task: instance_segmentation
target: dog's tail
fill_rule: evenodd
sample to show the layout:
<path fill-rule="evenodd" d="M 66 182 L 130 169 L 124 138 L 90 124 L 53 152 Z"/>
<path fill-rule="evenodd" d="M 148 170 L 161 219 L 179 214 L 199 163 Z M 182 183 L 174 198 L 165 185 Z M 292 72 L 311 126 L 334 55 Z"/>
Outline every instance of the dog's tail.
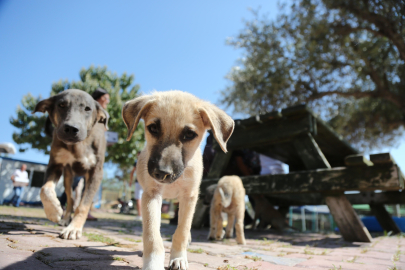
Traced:
<path fill-rule="evenodd" d="M 49 115 L 46 119 L 45 124 L 44 131 L 46 135 L 52 138 L 53 136 L 53 134 L 54 128 L 51 121 L 50 120 Z"/>
<path fill-rule="evenodd" d="M 218 190 L 220 194 L 222 203 L 222 205 L 225 209 L 226 208 L 230 205 L 231 201 L 230 195 L 228 194 L 225 195 L 225 194 L 222 188 L 220 187 L 219 186 Z"/>

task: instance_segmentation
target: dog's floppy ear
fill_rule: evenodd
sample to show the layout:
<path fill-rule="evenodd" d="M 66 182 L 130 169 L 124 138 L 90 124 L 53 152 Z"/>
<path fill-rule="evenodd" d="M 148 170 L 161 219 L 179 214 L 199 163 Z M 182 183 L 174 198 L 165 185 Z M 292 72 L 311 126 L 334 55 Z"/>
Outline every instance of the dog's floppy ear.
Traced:
<path fill-rule="evenodd" d="M 31 113 L 33 114 L 37 112 L 40 112 L 45 113 L 47 111 L 49 114 L 51 111 L 53 106 L 54 100 L 53 96 L 52 98 L 51 96 L 50 98 L 42 100 L 43 101 L 38 102 L 36 106 L 35 107 L 34 111 Z"/>
<path fill-rule="evenodd" d="M 234 129 L 234 123 L 233 119 L 220 109 L 213 105 L 206 102 L 199 110 L 201 116 L 205 126 L 208 129 L 212 129 L 215 138 L 219 144 L 222 150 L 227 153 L 226 144 L 228 140 L 232 134 Z"/>
<path fill-rule="evenodd" d="M 106 129 L 107 131 L 108 129 L 108 121 L 110 117 L 107 111 L 104 109 L 102 107 L 96 100 L 95 102 L 97 110 L 97 122 L 99 123 L 103 123 Z"/>
<path fill-rule="evenodd" d="M 128 142 L 131 138 L 141 118 L 146 114 L 153 104 L 155 100 L 152 96 L 146 95 L 134 99 L 125 103 L 122 110 L 122 116 L 128 130 L 127 139 Z"/>

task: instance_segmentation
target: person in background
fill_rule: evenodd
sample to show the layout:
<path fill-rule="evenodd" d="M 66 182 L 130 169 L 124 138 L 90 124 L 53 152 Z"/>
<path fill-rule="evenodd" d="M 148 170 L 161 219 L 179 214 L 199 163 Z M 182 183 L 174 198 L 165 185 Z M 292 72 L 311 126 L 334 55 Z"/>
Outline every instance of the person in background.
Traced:
<path fill-rule="evenodd" d="M 137 180 L 135 178 L 135 192 L 134 196 L 136 201 L 136 205 L 138 213 L 139 218 L 142 219 L 141 206 L 141 200 L 143 192 L 143 190 L 141 186 Z M 131 187 L 134 180 L 134 175 L 136 171 L 137 160 L 136 160 L 133 166 L 133 168 L 130 174 L 130 178 L 129 185 Z M 138 151 L 137 156 L 138 159 L 140 153 Z"/>
<path fill-rule="evenodd" d="M 110 97 L 107 91 L 101 88 L 97 88 L 92 94 L 93 99 L 97 101 L 101 106 L 103 109 L 107 109 L 107 105 L 108 105 L 110 101 Z"/>
<path fill-rule="evenodd" d="M 285 171 L 283 167 L 283 163 L 280 161 L 264 155 L 262 154 L 260 154 L 261 171 L 260 172 L 261 175 L 274 174 L 285 174 Z"/>
<path fill-rule="evenodd" d="M 27 165 L 26 164 L 22 164 L 20 169 L 16 169 L 14 173 L 12 174 L 11 179 L 13 183 L 14 187 L 14 195 L 11 201 L 11 202 L 15 207 L 19 207 L 22 197 L 24 189 L 24 186 L 28 186 L 29 182 L 28 174 L 26 170 L 27 169 Z"/>

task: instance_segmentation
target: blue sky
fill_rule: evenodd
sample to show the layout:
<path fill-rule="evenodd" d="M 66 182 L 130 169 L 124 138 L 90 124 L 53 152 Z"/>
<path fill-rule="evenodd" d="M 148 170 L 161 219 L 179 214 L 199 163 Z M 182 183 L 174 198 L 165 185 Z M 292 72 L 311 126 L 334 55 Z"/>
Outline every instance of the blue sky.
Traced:
<path fill-rule="evenodd" d="M 125 0 L 115 1 L 52 1 L 48 0 L 34 1 L 0 1 L 0 136 L 0 142 L 11 142 L 14 129 L 9 123 L 10 116 L 14 115 L 23 95 L 30 93 L 36 96 L 48 97 L 52 83 L 60 79 L 79 80 L 79 72 L 82 67 L 97 66 L 107 66 L 109 70 L 122 74 L 124 72 L 134 74 L 143 92 L 177 89 L 193 93 L 197 96 L 215 103 L 219 100 L 219 93 L 228 83 L 224 77 L 243 53 L 225 44 L 226 37 L 235 36 L 243 26 L 243 20 L 252 18 L 249 8 L 260 8 L 273 19 L 278 12 L 277 1 L 264 1 L 260 0 L 240 1 L 132 1 Z M 48 157 L 34 150 L 12 156 L 20 159 L 48 163 Z M 399 143 L 399 149 L 389 149 L 402 168 L 405 168 L 405 159 L 402 154 L 405 149 L 405 144 Z"/>

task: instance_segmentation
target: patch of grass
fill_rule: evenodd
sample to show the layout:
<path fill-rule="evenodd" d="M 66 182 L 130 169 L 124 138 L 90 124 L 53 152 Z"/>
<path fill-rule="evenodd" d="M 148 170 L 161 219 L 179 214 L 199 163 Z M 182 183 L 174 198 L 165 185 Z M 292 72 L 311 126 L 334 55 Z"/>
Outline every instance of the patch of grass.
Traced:
<path fill-rule="evenodd" d="M 18 249 L 17 246 L 10 244 L 8 244 L 9 247 L 13 249 Z"/>
<path fill-rule="evenodd" d="M 116 243 L 112 245 L 115 245 L 113 246 L 124 248 L 131 248 L 129 249 L 134 248 L 138 245 L 136 244 L 126 244 Z"/>
<path fill-rule="evenodd" d="M 223 266 L 221 266 L 216 269 L 218 270 L 239 270 L 235 267 L 233 267 L 228 264 L 229 265 Z"/>
<path fill-rule="evenodd" d="M 187 249 L 188 252 L 192 253 L 196 253 L 200 254 L 204 252 L 204 250 L 200 248 L 196 249 Z"/>
<path fill-rule="evenodd" d="M 319 254 L 322 255 L 326 255 L 330 253 L 331 252 L 326 249 L 323 249 L 325 250 L 321 253 Z"/>
<path fill-rule="evenodd" d="M 304 254 L 309 255 L 315 255 L 315 253 L 313 251 L 309 250 L 309 247 L 308 244 L 304 250 Z"/>
<path fill-rule="evenodd" d="M 229 265 L 229 264 L 227 265 L 218 267 L 217 270 L 258 270 L 258 268 L 254 267 L 253 268 L 249 268 L 246 266 L 242 266 L 242 265 L 235 267 Z"/>
<path fill-rule="evenodd" d="M 132 238 L 126 237 L 123 239 L 125 240 L 133 242 L 136 242 L 136 240 Z"/>
<path fill-rule="evenodd" d="M 351 260 L 347 260 L 347 262 L 352 263 L 354 263 L 358 257 L 359 256 L 354 256 Z"/>
<path fill-rule="evenodd" d="M 397 262 L 395 261 L 399 261 L 401 255 L 401 251 L 399 250 L 393 255 L 392 260 L 392 261 Z"/>
<path fill-rule="evenodd" d="M 276 240 L 269 240 L 266 238 L 261 239 L 263 240 L 259 240 L 257 241 L 262 241 L 262 244 L 266 245 L 270 245 L 278 242 L 277 238 Z"/>
<path fill-rule="evenodd" d="M 88 241 L 97 242 L 101 242 L 109 245 L 120 244 L 113 239 L 108 237 L 106 237 L 100 234 L 90 233 L 85 233 L 85 232 L 82 234 L 88 238 Z"/>
<path fill-rule="evenodd" d="M 90 254 L 97 255 L 103 255 L 103 254 L 92 250 L 84 249 L 83 251 Z"/>
<path fill-rule="evenodd" d="M 14 240 L 10 238 L 7 238 L 5 239 L 11 242 L 16 244 L 17 242 L 18 244 L 18 240 Z"/>
<path fill-rule="evenodd" d="M 366 248 L 363 249 L 359 252 L 363 254 L 368 252 L 368 249 Z"/>
<path fill-rule="evenodd" d="M 82 261 L 82 259 L 76 258 L 60 258 L 59 261 Z"/>
<path fill-rule="evenodd" d="M 281 257 L 282 257 L 286 255 L 285 253 L 281 253 L 276 256 Z"/>
<path fill-rule="evenodd" d="M 49 261 L 42 257 L 38 255 L 35 257 L 35 258 L 40 261 L 47 265 L 50 265 L 50 261 Z"/>
<path fill-rule="evenodd" d="M 333 263 L 333 268 L 328 269 L 331 270 L 341 270 L 342 268 L 342 267 L 340 264 L 338 269 Z"/>
<path fill-rule="evenodd" d="M 208 267 L 209 264 L 208 263 L 204 263 L 204 267 Z"/>
<path fill-rule="evenodd" d="M 245 257 L 246 259 L 250 259 L 254 261 L 262 261 L 262 258 L 257 256 L 250 256 L 246 255 Z"/>
<path fill-rule="evenodd" d="M 125 261 L 123 258 L 119 257 L 113 257 L 113 260 L 120 261 Z"/>
<path fill-rule="evenodd" d="M 124 240 L 125 240 L 138 243 L 142 242 L 142 240 L 140 239 L 135 239 L 127 237 L 125 237 Z"/>

